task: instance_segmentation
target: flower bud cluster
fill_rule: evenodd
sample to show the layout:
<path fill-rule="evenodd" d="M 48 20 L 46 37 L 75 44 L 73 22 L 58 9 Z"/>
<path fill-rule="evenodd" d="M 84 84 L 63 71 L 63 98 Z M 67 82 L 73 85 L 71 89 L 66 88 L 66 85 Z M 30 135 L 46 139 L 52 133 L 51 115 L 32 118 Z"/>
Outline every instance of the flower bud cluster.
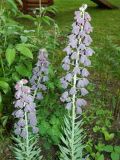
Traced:
<path fill-rule="evenodd" d="M 66 107 L 69 111 L 72 108 L 73 104 L 73 102 L 76 107 L 77 114 L 82 112 L 81 107 L 86 105 L 87 104 L 83 97 L 84 96 L 88 94 L 86 87 L 89 83 L 88 79 L 87 78 L 89 75 L 89 73 L 87 69 L 85 69 L 91 65 L 91 62 L 89 58 L 89 57 L 93 55 L 94 51 L 89 47 L 92 41 L 92 40 L 89 34 L 92 32 L 93 28 L 92 28 L 90 23 L 91 19 L 90 15 L 85 11 L 87 7 L 87 5 L 84 5 L 79 9 L 80 10 L 75 12 L 75 18 L 74 16 L 75 21 L 72 25 L 72 32 L 70 36 L 69 34 L 69 41 L 68 45 L 64 50 L 67 54 L 63 60 L 62 62 L 63 64 L 62 65 L 63 69 L 68 73 L 62 78 L 61 77 L 61 82 L 64 89 L 66 89 L 66 91 L 62 94 L 61 99 L 61 101 L 66 103 Z"/>
<path fill-rule="evenodd" d="M 34 92 L 34 96 L 35 98 L 40 100 L 43 99 L 43 96 L 41 91 L 45 91 L 47 89 L 45 85 L 44 84 L 47 80 L 48 82 L 48 69 L 49 63 L 47 59 L 48 59 L 48 54 L 46 50 L 47 49 L 40 49 L 39 51 L 38 60 L 36 64 L 36 66 L 33 70 L 33 75 L 30 80 L 30 82 L 32 86 L 32 91 Z"/>
<path fill-rule="evenodd" d="M 25 85 L 29 82 L 25 79 L 23 79 L 18 82 L 17 83 L 15 86 L 16 91 L 15 95 L 16 101 L 14 103 L 15 111 L 13 112 L 13 116 L 17 119 L 19 120 L 16 122 L 14 128 L 15 126 L 15 134 L 20 136 L 24 138 L 26 138 L 28 130 L 26 128 L 26 124 L 28 128 L 28 125 L 30 130 L 32 129 L 33 133 L 37 133 L 38 132 L 38 128 L 36 127 L 37 123 L 36 114 L 36 104 L 34 102 L 34 98 L 31 94 L 31 91 L 30 87 L 29 87 Z"/>

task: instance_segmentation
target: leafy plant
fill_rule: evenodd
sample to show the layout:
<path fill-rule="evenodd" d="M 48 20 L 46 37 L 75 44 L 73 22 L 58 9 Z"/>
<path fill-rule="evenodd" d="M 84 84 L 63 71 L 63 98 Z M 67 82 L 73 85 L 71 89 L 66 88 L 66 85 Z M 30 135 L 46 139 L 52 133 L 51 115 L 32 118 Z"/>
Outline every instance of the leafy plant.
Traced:
<path fill-rule="evenodd" d="M 80 119 L 78 122 L 79 117 L 74 118 L 76 119 L 74 131 L 74 138 L 72 137 L 73 133 L 72 126 L 72 118 L 69 114 L 69 116 L 64 118 L 64 125 L 63 130 L 65 134 L 65 136 L 62 135 L 61 138 L 62 143 L 63 141 L 64 147 L 63 145 L 59 147 L 61 152 L 60 155 L 60 160 L 64 160 L 64 159 L 68 160 L 73 159 L 73 156 L 75 160 L 79 159 L 77 158 L 82 159 L 83 155 L 83 149 L 84 147 L 83 142 L 84 136 L 83 138 L 84 133 L 83 135 L 83 129 L 79 129 L 82 127 L 82 122 Z"/>
<path fill-rule="evenodd" d="M 1 0 L 0 6 L 3 10 L 4 8 L 7 9 L 7 11 L 6 14 L 11 16 L 20 14 L 20 12 L 18 8 L 17 3 L 16 3 L 16 0 L 12 0 L 12 1 L 11 0 Z M 21 4 L 22 5 L 22 0 L 17 0 L 18 4 Z M 6 7 L 6 8 L 5 8 Z"/>
<path fill-rule="evenodd" d="M 112 113 L 110 110 L 106 109 L 106 106 L 103 101 L 96 99 L 98 100 L 94 100 L 94 104 L 93 102 L 90 107 L 86 109 L 84 113 L 83 111 L 84 127 L 86 130 L 86 139 L 87 143 L 86 147 L 87 153 L 91 154 L 90 155 L 90 158 L 92 158 L 96 160 L 100 159 L 104 160 L 105 158 L 109 158 L 109 155 L 105 154 L 107 153 L 103 151 L 105 149 L 103 149 L 106 144 L 112 144 L 116 137 L 116 135 L 112 129 L 113 117 Z"/>
<path fill-rule="evenodd" d="M 51 145 L 58 145 L 60 141 L 61 129 L 61 124 L 63 124 L 63 117 L 65 113 L 66 115 L 65 109 L 61 107 L 61 102 L 60 104 L 59 96 L 61 92 L 61 86 L 58 78 L 55 77 L 59 77 L 58 76 L 57 72 L 58 68 L 54 68 L 52 64 L 51 64 L 49 68 L 49 81 L 46 83 L 47 87 L 47 94 L 45 95 L 43 100 L 39 103 L 38 104 L 38 117 L 39 125 L 38 125 L 40 132 L 40 136 L 45 138 L 43 139 L 45 139 L 43 147 L 46 148 L 50 148 Z"/>
<path fill-rule="evenodd" d="M 66 75 L 61 78 L 62 87 L 66 90 L 65 91 L 60 98 L 63 103 L 64 101 L 66 105 L 66 109 L 70 110 L 69 111 L 69 117 L 65 119 L 65 127 L 63 130 L 63 134 L 61 138 L 62 140 L 62 145 L 60 145 L 60 159 L 63 160 L 64 158 L 68 160 L 78 159 L 82 160 L 83 156 L 83 147 L 84 149 L 83 141 L 82 130 L 80 129 L 81 125 L 81 120 L 79 123 L 77 116 L 77 114 L 82 114 L 82 106 L 86 106 L 87 102 L 85 101 L 83 97 L 88 94 L 86 87 L 89 83 L 88 79 L 87 78 L 89 74 L 87 67 L 91 65 L 91 60 L 90 62 L 89 57 L 93 55 L 94 51 L 89 47 L 92 41 L 92 40 L 89 34 L 92 32 L 92 27 L 90 23 L 91 19 L 90 15 L 86 12 L 87 6 L 86 4 L 81 7 L 78 9 L 80 10 L 75 12 L 75 18 L 74 16 L 75 21 L 72 26 L 72 32 L 69 36 L 69 41 L 67 47 L 63 50 L 67 53 L 65 57 L 62 62 L 62 68 L 66 71 Z"/>
<path fill-rule="evenodd" d="M 9 116 L 1 116 L 0 119 L 0 140 L 4 140 L 4 133 L 6 133 L 6 126 L 8 119 L 9 121 Z"/>
<path fill-rule="evenodd" d="M 0 9 L 0 38 L 1 36 L 0 43 L 0 119 L 4 118 L 5 116 L 9 116 L 9 122 L 10 121 L 12 121 L 10 115 L 13 110 L 12 104 L 13 98 L 13 86 L 16 81 L 23 77 L 30 77 L 32 69 L 33 53 L 31 52 L 35 50 L 35 46 L 30 43 L 29 33 L 32 31 L 26 30 L 25 30 L 24 26 L 21 25 L 12 18 L 13 11 L 16 16 L 17 16 L 19 12 L 15 1 L 9 1 L 9 0 L 2 3 L 0 4 L 2 5 Z M 3 127 L 3 131 L 6 131 L 4 130 L 10 127 Z M 10 5 L 14 5 L 13 7 Z M 6 124 L 8 124 L 7 121 Z M 13 10 L 10 9 L 12 8 Z"/>
<path fill-rule="evenodd" d="M 87 142 L 86 149 L 87 151 L 90 155 L 90 157 L 95 159 L 96 160 L 101 159 L 99 160 L 104 160 L 106 158 L 111 158 L 111 160 L 119 160 L 120 156 L 120 146 L 106 145 L 100 142 L 98 142 L 94 147 L 93 141 L 89 139 L 88 144 Z"/>
<path fill-rule="evenodd" d="M 103 148 L 103 152 L 104 151 L 108 153 L 112 153 L 111 154 L 110 156 L 112 160 L 119 160 L 120 158 L 120 146 L 115 146 L 107 145 Z"/>
<path fill-rule="evenodd" d="M 14 126 L 14 132 L 16 136 L 13 137 L 13 140 L 15 140 L 15 144 L 12 148 L 15 154 L 15 158 L 18 160 L 26 160 L 31 159 L 29 160 L 37 159 L 41 160 L 42 158 L 42 156 L 40 156 L 40 149 L 36 146 L 38 141 L 38 137 L 32 134 L 36 134 L 37 135 L 38 130 L 37 126 L 36 111 L 35 97 L 33 95 L 32 97 L 31 88 L 25 84 L 27 84 L 29 82 L 25 79 L 21 79 L 23 80 L 18 81 L 16 85 L 15 86 L 16 91 L 15 96 L 16 100 L 14 102 L 15 110 L 12 115 L 17 119 Z"/>
<path fill-rule="evenodd" d="M 42 158 L 42 156 L 40 156 L 40 152 L 41 152 L 40 148 L 36 146 L 38 143 L 38 137 L 31 135 L 29 135 L 29 139 L 24 139 L 20 137 L 13 137 L 12 140 L 13 140 L 15 144 L 14 143 L 14 147 L 11 147 L 12 150 L 14 154 L 16 159 L 19 160 L 29 160 L 27 159 L 34 160 L 41 160 Z M 29 146 L 26 145 L 28 142 Z"/>

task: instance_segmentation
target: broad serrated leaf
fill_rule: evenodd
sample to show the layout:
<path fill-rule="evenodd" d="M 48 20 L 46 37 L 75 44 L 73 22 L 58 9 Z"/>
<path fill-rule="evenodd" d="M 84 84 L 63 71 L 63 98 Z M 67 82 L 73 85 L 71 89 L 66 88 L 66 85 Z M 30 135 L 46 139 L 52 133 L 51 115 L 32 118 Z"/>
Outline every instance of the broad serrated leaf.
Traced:
<path fill-rule="evenodd" d="M 6 52 L 5 56 L 6 54 L 6 59 L 9 65 L 9 66 L 14 62 L 15 58 L 15 56 L 16 52 L 14 48 L 7 48 Z"/>
<path fill-rule="evenodd" d="M 30 49 L 28 47 L 27 48 L 25 44 L 18 44 L 17 46 L 16 44 L 16 49 L 23 55 L 29 58 L 33 59 L 33 55 Z"/>
<path fill-rule="evenodd" d="M 0 89 L 6 94 L 9 90 L 10 88 L 8 83 L 4 81 L 1 81 L 0 79 Z"/>
<path fill-rule="evenodd" d="M 31 76 L 31 71 L 27 70 L 29 69 L 27 68 L 23 65 L 20 65 L 15 67 L 17 72 L 22 76 L 29 77 Z"/>

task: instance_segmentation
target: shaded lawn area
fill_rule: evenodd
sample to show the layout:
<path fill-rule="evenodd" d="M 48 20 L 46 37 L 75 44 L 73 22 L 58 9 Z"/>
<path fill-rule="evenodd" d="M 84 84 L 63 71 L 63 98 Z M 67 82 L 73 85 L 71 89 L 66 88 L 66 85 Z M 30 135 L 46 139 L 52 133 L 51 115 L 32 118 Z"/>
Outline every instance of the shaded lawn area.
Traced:
<path fill-rule="evenodd" d="M 74 21 L 73 17 L 74 15 L 74 11 L 76 10 L 84 3 L 88 4 L 89 8 L 88 7 L 88 12 L 91 14 L 92 18 L 92 26 L 94 27 L 94 31 L 92 36 L 94 41 L 93 46 L 97 46 L 97 47 L 101 46 L 105 46 L 106 44 L 102 42 L 109 36 L 112 36 L 112 40 L 114 40 L 114 42 L 120 45 L 120 9 L 110 10 L 97 8 L 97 5 L 91 1 L 89 0 L 55 0 L 55 5 L 58 9 L 58 12 L 55 18 L 56 21 L 61 29 L 65 31 L 66 27 L 70 27 L 73 21 Z M 120 6 L 120 1 L 118 0 L 109 0 L 109 1 L 118 6 Z"/>

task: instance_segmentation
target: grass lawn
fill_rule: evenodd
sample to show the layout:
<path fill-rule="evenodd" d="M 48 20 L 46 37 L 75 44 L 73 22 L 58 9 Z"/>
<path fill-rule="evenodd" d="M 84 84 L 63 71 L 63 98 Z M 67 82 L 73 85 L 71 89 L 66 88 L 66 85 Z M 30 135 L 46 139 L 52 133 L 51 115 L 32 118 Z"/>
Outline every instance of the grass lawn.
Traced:
<path fill-rule="evenodd" d="M 81 4 L 85 3 L 89 5 L 88 12 L 91 14 L 92 18 L 92 24 L 94 28 L 94 31 L 92 36 L 94 41 L 93 45 L 98 47 L 101 46 L 105 47 L 106 44 L 102 42 L 109 36 L 113 38 L 111 39 L 115 41 L 114 42 L 120 45 L 120 9 L 110 10 L 104 9 L 100 9 L 96 7 L 96 4 L 89 0 L 55 0 L 55 4 L 58 9 L 58 11 L 57 15 L 55 19 L 59 26 L 62 30 L 65 30 L 66 27 L 71 26 L 71 25 L 73 21 L 74 11 L 79 9 L 78 8 L 82 5 Z M 120 1 L 118 0 L 109 0 L 109 1 L 118 6 L 120 6 Z"/>

